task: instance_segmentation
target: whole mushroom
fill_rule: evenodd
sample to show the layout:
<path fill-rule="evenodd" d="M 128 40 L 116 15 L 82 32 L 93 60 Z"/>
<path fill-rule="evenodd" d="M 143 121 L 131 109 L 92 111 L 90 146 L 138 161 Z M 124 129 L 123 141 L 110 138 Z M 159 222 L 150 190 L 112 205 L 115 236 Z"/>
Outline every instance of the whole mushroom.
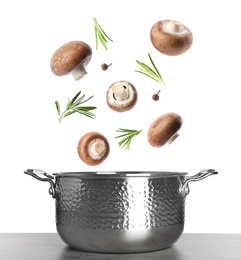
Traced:
<path fill-rule="evenodd" d="M 106 137 L 101 134 L 97 132 L 90 132 L 82 136 L 82 137 L 79 141 L 77 148 L 78 154 L 81 160 L 85 163 L 91 166 L 95 166 L 101 163 L 108 157 L 110 149 L 108 139 L 107 141 Z"/>
<path fill-rule="evenodd" d="M 166 143 L 171 144 L 179 135 L 177 132 L 179 131 L 181 127 L 183 122 L 182 117 L 175 113 L 166 113 L 157 118 L 151 125 L 149 128 L 147 136 L 148 137 L 148 141 L 150 145 L 157 148 L 162 146 L 166 144 Z"/>
<path fill-rule="evenodd" d="M 151 41 L 154 47 L 160 52 L 167 55 L 174 56 L 182 54 L 188 50 L 191 46 L 193 42 L 193 36 L 191 31 L 184 25 L 180 22 L 171 20 L 160 20 L 153 25 L 150 32 Z"/>
<path fill-rule="evenodd" d="M 53 73 L 58 76 L 62 76 L 68 74 L 72 74 L 72 75 L 76 81 L 80 79 L 85 76 L 87 72 L 85 68 L 88 64 L 91 59 L 92 55 L 92 51 L 89 45 L 84 42 L 80 41 L 72 41 L 65 44 L 55 51 L 51 59 L 50 66 Z"/>
<path fill-rule="evenodd" d="M 124 112 L 129 110 L 133 108 L 135 105 L 137 101 L 138 94 L 136 89 L 130 82 L 126 81 L 119 81 L 114 83 L 108 88 L 106 96 L 108 106 L 113 110 L 117 112 Z"/>

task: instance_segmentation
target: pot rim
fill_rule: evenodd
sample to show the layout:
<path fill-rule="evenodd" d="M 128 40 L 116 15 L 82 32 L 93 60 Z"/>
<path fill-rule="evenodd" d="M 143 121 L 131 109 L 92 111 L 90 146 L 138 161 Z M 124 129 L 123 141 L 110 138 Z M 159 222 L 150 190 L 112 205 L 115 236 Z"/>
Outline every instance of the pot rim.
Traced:
<path fill-rule="evenodd" d="M 185 172 L 179 172 L 159 171 L 106 171 L 90 172 L 87 171 L 83 172 L 66 172 L 54 173 L 52 174 L 56 177 L 78 178 L 86 178 L 93 179 L 106 178 L 110 179 L 123 178 L 163 178 L 176 177 L 185 176 L 189 173 Z"/>

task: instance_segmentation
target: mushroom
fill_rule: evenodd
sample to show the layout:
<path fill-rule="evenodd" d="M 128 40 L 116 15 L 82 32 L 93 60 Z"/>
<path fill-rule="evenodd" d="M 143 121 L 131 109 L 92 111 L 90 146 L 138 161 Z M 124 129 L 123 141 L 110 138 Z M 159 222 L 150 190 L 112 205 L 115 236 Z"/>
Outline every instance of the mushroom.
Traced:
<path fill-rule="evenodd" d="M 55 51 L 51 59 L 50 66 L 53 73 L 58 76 L 62 76 L 71 73 L 74 78 L 76 81 L 80 79 L 85 76 L 87 72 L 85 69 L 91 59 L 92 55 L 92 51 L 89 45 L 84 42 L 80 41 L 72 41 L 65 44 Z"/>
<path fill-rule="evenodd" d="M 91 166 L 95 166 L 101 163 L 108 157 L 110 149 L 109 146 L 108 140 L 101 134 L 97 132 L 90 132 L 86 134 L 85 134 L 79 141 L 77 148 L 78 154 L 81 160 L 85 163 Z"/>
<path fill-rule="evenodd" d="M 191 46 L 193 42 L 193 36 L 191 31 L 185 26 L 180 22 L 171 20 L 160 20 L 153 25 L 150 32 L 151 41 L 154 47 L 160 52 L 167 55 L 174 56 L 179 55 L 187 51 Z"/>
<path fill-rule="evenodd" d="M 170 144 L 180 135 L 176 132 L 178 132 L 182 125 L 183 121 L 181 117 L 178 114 L 174 113 L 166 113 L 157 118 L 151 125 L 149 128 L 147 136 L 148 137 L 148 141 L 150 145 L 157 148 L 162 146 L 166 144 L 166 143 Z"/>
<path fill-rule="evenodd" d="M 133 108 L 135 105 L 137 101 L 138 94 L 136 89 L 130 82 L 124 81 L 119 81 L 115 83 L 114 83 L 108 88 L 106 96 L 108 106 L 113 110 L 119 112 L 124 112 L 129 110 Z"/>

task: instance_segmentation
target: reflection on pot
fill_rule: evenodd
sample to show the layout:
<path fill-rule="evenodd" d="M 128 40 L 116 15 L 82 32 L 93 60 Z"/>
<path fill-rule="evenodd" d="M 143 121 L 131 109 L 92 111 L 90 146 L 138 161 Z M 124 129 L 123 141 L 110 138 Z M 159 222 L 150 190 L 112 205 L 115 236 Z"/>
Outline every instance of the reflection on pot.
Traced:
<path fill-rule="evenodd" d="M 130 179 L 127 186 L 126 187 L 126 194 L 128 197 L 126 201 L 127 203 L 128 201 L 128 207 L 126 207 L 126 211 L 123 225 L 124 229 L 137 232 L 137 233 L 141 234 L 140 230 L 141 231 L 147 231 L 150 227 L 151 229 L 151 221 L 149 208 L 152 206 L 152 201 L 148 200 L 146 200 L 146 197 L 149 197 L 149 188 L 148 179 L 146 178 L 142 178 L 140 179 Z"/>

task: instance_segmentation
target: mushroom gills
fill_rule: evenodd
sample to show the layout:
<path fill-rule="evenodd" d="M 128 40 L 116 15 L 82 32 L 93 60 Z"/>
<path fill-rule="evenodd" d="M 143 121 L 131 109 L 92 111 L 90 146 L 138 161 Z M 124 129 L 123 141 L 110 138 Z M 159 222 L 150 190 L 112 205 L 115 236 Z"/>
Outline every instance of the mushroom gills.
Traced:
<path fill-rule="evenodd" d="M 87 75 L 87 72 L 85 68 L 82 63 L 77 66 L 70 72 L 73 77 L 74 77 L 75 81 L 77 81 L 82 78 L 86 75 Z"/>

